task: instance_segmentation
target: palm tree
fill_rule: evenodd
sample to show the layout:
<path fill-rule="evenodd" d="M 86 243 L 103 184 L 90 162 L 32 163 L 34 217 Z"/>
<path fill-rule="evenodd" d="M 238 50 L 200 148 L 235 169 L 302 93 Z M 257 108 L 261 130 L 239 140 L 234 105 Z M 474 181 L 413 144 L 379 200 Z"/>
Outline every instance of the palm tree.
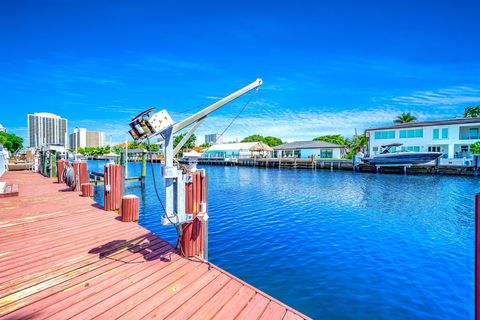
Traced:
<path fill-rule="evenodd" d="M 417 118 L 409 112 L 403 112 L 401 115 L 397 116 L 397 117 L 394 121 L 394 123 L 407 123 L 412 122 L 417 120 Z"/>

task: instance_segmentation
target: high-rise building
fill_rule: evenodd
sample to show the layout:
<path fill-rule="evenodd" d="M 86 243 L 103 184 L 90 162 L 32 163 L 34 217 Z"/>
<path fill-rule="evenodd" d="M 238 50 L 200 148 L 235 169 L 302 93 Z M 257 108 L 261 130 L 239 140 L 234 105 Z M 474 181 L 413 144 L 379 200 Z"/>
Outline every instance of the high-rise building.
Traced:
<path fill-rule="evenodd" d="M 215 134 L 211 134 L 205 135 L 205 143 L 207 143 L 211 145 L 214 144 L 222 144 L 223 142 L 223 136 L 222 134 L 214 133 Z"/>
<path fill-rule="evenodd" d="M 61 118 L 60 116 L 50 113 L 35 113 L 27 115 L 29 144 L 30 147 L 41 147 L 47 145 L 60 145 L 67 146 L 67 137 L 68 123 L 67 119 Z"/>
<path fill-rule="evenodd" d="M 7 132 L 7 130 L 1 123 L 0 126 L 0 132 Z"/>
<path fill-rule="evenodd" d="M 86 146 L 89 147 L 105 147 L 105 132 L 98 132 L 90 131 L 92 132 L 87 131 L 86 136 Z"/>
<path fill-rule="evenodd" d="M 69 137 L 69 148 L 73 149 L 78 148 L 93 147 L 105 147 L 105 132 L 100 132 L 88 131 L 84 128 L 75 128 L 72 133 Z"/>

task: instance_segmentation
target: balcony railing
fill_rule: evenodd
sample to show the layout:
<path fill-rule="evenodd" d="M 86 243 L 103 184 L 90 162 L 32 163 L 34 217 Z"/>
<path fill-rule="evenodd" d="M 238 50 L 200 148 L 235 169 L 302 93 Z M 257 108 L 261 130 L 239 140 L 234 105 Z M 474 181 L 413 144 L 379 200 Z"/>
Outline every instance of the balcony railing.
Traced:
<path fill-rule="evenodd" d="M 460 135 L 460 140 L 478 140 L 480 139 L 480 135 L 461 134 Z"/>

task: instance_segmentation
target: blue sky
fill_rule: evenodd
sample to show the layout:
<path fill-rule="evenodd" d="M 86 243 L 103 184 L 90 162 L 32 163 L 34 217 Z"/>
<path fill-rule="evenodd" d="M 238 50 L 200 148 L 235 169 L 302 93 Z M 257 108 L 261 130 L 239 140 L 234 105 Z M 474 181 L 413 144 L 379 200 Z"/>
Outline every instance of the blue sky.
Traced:
<path fill-rule="evenodd" d="M 259 77 L 265 82 L 242 115 L 225 134 L 228 141 L 254 133 L 278 136 L 285 140 L 309 139 L 322 134 L 340 133 L 349 136 L 368 127 L 389 124 L 398 113 L 412 111 L 420 120 L 449 118 L 461 115 L 465 106 L 480 104 L 480 27 L 478 23 L 479 1 L 289 1 L 238 1 L 65 1 L 1 1 L 0 6 L 0 122 L 12 132 L 26 136 L 26 114 L 36 112 L 52 112 L 69 119 L 69 131 L 77 126 L 95 130 L 104 130 L 114 142 L 124 140 L 130 118 L 147 107 L 165 108 L 178 120 Z M 202 126 L 199 135 L 223 130 L 248 99 L 244 97 L 212 115 Z"/>

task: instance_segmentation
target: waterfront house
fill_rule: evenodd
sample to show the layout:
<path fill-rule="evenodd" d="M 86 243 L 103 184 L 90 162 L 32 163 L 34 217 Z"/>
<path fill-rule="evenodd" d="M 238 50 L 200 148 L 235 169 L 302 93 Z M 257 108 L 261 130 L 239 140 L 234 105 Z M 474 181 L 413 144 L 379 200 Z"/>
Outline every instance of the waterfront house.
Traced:
<path fill-rule="evenodd" d="M 262 157 L 267 157 L 271 156 L 273 149 L 266 145 L 262 142 L 247 142 L 243 143 L 233 143 L 217 144 L 213 145 L 205 150 L 202 157 L 212 159 L 212 158 L 219 159 L 227 159 L 250 158 L 255 156 Z"/>
<path fill-rule="evenodd" d="M 455 119 L 418 122 L 413 122 L 375 128 L 366 129 L 366 136 L 369 138 L 368 151 L 370 155 L 381 153 L 383 145 L 398 143 L 404 144 L 400 147 L 396 148 L 396 151 L 411 151 L 415 152 L 426 151 L 443 152 L 442 164 L 467 164 L 471 162 L 472 156 L 470 152 L 470 145 L 480 140 L 480 118 L 459 118 Z"/>
<path fill-rule="evenodd" d="M 345 150 L 345 146 L 340 145 L 326 142 L 322 141 L 296 141 L 294 142 L 284 143 L 284 144 L 274 147 L 274 157 L 279 158 L 291 157 L 294 158 L 301 158 L 305 159 L 314 157 L 317 158 L 341 158 L 344 154 Z"/>

